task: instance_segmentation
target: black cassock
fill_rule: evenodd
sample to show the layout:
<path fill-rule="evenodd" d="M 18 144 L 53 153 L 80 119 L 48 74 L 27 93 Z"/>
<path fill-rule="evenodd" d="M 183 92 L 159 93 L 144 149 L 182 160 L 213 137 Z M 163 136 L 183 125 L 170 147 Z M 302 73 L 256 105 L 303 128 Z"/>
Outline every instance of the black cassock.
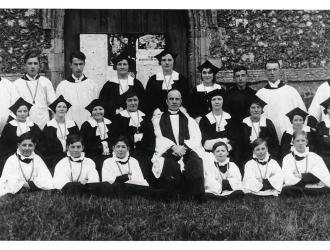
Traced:
<path fill-rule="evenodd" d="M 200 84 L 192 89 L 189 100 L 189 104 L 188 111 L 191 117 L 195 118 L 197 117 L 201 117 L 205 115 L 211 111 L 211 105 L 207 97 L 208 92 L 204 91 L 203 86 Z M 221 86 L 218 84 L 214 84 L 213 90 L 214 89 L 221 89 Z"/>
<path fill-rule="evenodd" d="M 237 164 L 239 163 L 239 150 L 237 141 L 239 139 L 235 133 L 235 128 L 232 120 L 230 115 L 228 113 L 224 112 L 223 112 L 222 116 L 223 116 L 220 126 L 220 131 L 216 130 L 217 125 L 213 117 L 212 112 L 210 112 L 200 120 L 199 126 L 201 131 L 202 137 L 202 145 L 204 145 L 205 141 L 214 139 L 223 138 L 221 139 L 227 138 L 232 148 L 232 150 L 229 155 L 233 161 Z"/>
<path fill-rule="evenodd" d="M 288 131 L 285 131 L 282 137 L 280 147 L 281 145 L 281 153 L 282 159 L 289 153 L 291 152 L 291 148 L 293 144 L 292 139 L 292 133 L 288 133 Z M 316 136 L 314 132 L 309 128 L 311 127 L 305 126 L 308 128 L 305 132 L 307 133 L 308 144 L 306 145 L 309 147 L 309 151 L 314 152 L 315 152 L 315 144 Z"/>
<path fill-rule="evenodd" d="M 16 152 L 17 150 L 18 139 L 17 132 L 18 127 L 11 124 L 15 123 L 15 120 L 12 120 L 12 121 L 6 124 L 2 132 L 0 140 L 0 172 L 2 172 L 3 167 L 7 158 Z M 30 126 L 29 126 L 31 134 L 35 137 L 38 146 L 41 136 L 41 131 L 39 127 L 35 124 L 31 122 Z M 39 155 L 39 151 L 36 148 L 35 152 Z"/>
<path fill-rule="evenodd" d="M 63 147 L 57 135 L 57 130 L 58 130 L 57 126 L 52 125 L 53 121 L 49 121 L 46 125 L 43 130 L 39 145 L 37 147 L 43 158 L 46 164 L 52 175 L 53 175 L 56 164 L 64 157 L 66 156 L 66 151 L 67 150 L 63 151 Z M 69 135 L 75 134 L 79 134 L 79 129 L 77 125 L 74 121 L 66 122 L 67 129 L 65 137 Z"/>
<path fill-rule="evenodd" d="M 112 119 L 116 113 L 115 114 L 117 108 L 118 110 L 121 106 L 121 108 L 126 109 L 126 95 L 128 91 L 125 92 L 120 95 L 120 84 L 115 82 L 109 81 L 107 81 L 102 88 L 100 92 L 99 99 L 106 105 L 105 110 L 105 117 L 109 119 Z M 144 88 L 142 84 L 139 80 L 135 79 L 133 81 L 133 85 L 128 85 L 130 90 L 134 91 L 134 93 L 138 95 L 139 101 L 139 106 L 140 106 L 142 110 L 144 110 L 145 104 L 144 105 L 145 96 L 145 92 Z"/>
<path fill-rule="evenodd" d="M 107 158 L 111 156 L 109 155 L 107 156 L 102 154 L 103 152 L 103 146 L 102 141 L 108 142 L 107 143 L 111 154 L 113 143 L 114 137 L 113 128 L 113 124 L 109 119 L 104 118 L 104 125 L 106 126 L 107 130 L 105 139 L 101 139 L 100 133 L 97 134 L 100 130 L 95 120 L 92 117 L 91 119 L 83 123 L 81 128 L 80 133 L 84 141 L 84 148 L 85 156 L 92 159 L 95 163 L 99 176 L 101 176 L 101 172 L 103 161 Z"/>
<path fill-rule="evenodd" d="M 325 121 L 323 121 L 317 124 L 316 136 L 316 140 L 317 150 L 318 154 L 322 157 L 328 169 L 330 170 L 330 122 L 327 127 Z"/>
<path fill-rule="evenodd" d="M 260 123 L 260 129 L 258 137 L 263 139 L 267 141 L 268 149 L 269 153 L 274 159 L 279 160 L 280 155 L 280 150 L 279 143 L 275 128 L 273 123 L 269 119 L 265 118 L 261 118 Z M 241 156 L 241 163 L 244 165 L 247 161 L 251 159 L 253 154 L 253 150 L 251 147 L 251 135 L 253 131 L 252 123 L 249 117 L 243 120 L 242 127 L 242 133 L 241 150 L 240 148 Z M 256 139 L 255 136 L 252 139 Z"/>
<path fill-rule="evenodd" d="M 167 110 L 166 100 L 167 96 L 168 90 L 172 89 L 176 89 L 180 91 L 182 98 L 182 107 L 183 105 L 186 109 L 188 105 L 189 84 L 187 79 L 183 75 L 179 74 L 178 80 L 173 80 L 173 83 L 169 89 L 162 89 L 163 80 L 157 80 L 156 74 L 150 77 L 147 83 L 146 90 L 146 109 L 144 110 L 148 116 L 152 116 L 154 111 L 158 108 L 163 112 Z"/>
<path fill-rule="evenodd" d="M 116 115 L 113 121 L 113 130 L 115 135 L 117 136 L 121 135 L 127 137 L 129 141 L 130 151 L 131 156 L 138 160 L 142 171 L 145 178 L 150 185 L 153 180 L 153 176 L 151 170 L 151 160 L 153 153 L 155 145 L 155 138 L 153 126 L 151 120 L 146 117 L 145 114 L 139 111 L 139 115 L 140 125 L 138 128 L 131 123 L 130 122 L 130 117 L 127 111 L 125 110 L 120 113 Z M 134 142 L 134 135 L 137 134 L 143 134 L 141 141 Z"/>

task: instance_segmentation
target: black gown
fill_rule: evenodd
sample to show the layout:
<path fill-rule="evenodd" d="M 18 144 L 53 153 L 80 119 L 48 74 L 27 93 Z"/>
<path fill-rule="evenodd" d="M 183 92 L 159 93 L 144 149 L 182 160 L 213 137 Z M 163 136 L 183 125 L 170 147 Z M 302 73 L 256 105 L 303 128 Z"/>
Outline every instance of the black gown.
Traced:
<path fill-rule="evenodd" d="M 274 159 L 278 161 L 280 156 L 280 150 L 279 143 L 275 128 L 270 119 L 264 118 L 264 120 L 260 120 L 260 130 L 259 135 L 258 137 L 263 139 L 267 141 L 268 149 L 268 150 L 270 154 Z M 242 136 L 240 152 L 241 152 L 241 164 L 245 165 L 245 164 L 248 160 L 252 158 L 253 152 L 252 148 L 251 147 L 251 142 L 250 138 L 252 131 L 251 119 L 248 117 L 243 120 L 242 127 Z"/>
<path fill-rule="evenodd" d="M 211 105 L 207 97 L 207 92 L 203 90 L 203 86 L 200 84 L 192 89 L 189 100 L 189 105 L 188 112 L 190 116 L 194 118 L 203 116 L 210 112 L 211 112 Z M 214 85 L 214 89 L 221 89 L 220 85 L 215 83 Z"/>
<path fill-rule="evenodd" d="M 318 123 L 316 127 L 317 128 L 316 133 L 316 140 L 317 150 L 318 154 L 322 157 L 326 165 L 330 172 L 330 126 L 329 128 L 323 120 L 322 122 Z"/>
<path fill-rule="evenodd" d="M 101 173 L 103 162 L 106 158 L 110 157 L 112 149 L 114 136 L 113 128 L 113 124 L 109 119 L 104 118 L 105 125 L 108 131 L 106 132 L 107 138 L 102 140 L 100 135 L 96 135 L 98 130 L 98 126 L 95 120 L 93 118 L 83 123 L 80 132 L 81 135 L 84 140 L 84 150 L 86 157 L 91 158 L 95 162 L 96 166 L 99 176 L 101 176 Z M 110 155 L 103 155 L 103 148 L 102 141 L 106 141 L 108 145 L 110 151 Z"/>
<path fill-rule="evenodd" d="M 163 112 L 168 109 L 166 101 L 168 90 L 162 90 L 163 80 L 157 80 L 157 74 L 150 77 L 147 83 L 146 88 L 146 109 L 144 110 L 147 116 L 152 116 L 154 111 L 158 108 Z M 182 98 L 182 106 L 187 108 L 188 104 L 189 86 L 188 81 L 183 75 L 179 74 L 177 81 L 173 79 L 173 83 L 171 87 L 172 89 L 176 89 L 180 91 Z"/>
<path fill-rule="evenodd" d="M 61 143 L 57 135 L 57 126 L 54 119 L 47 123 L 43 130 L 39 145 L 37 147 L 41 154 L 44 160 L 52 175 L 53 175 L 56 164 L 64 157 L 66 156 L 66 150 L 64 151 Z M 68 120 L 70 121 L 66 121 L 67 131 L 66 137 L 73 134 L 79 134 L 79 129 L 77 125 L 74 121 Z"/>
<path fill-rule="evenodd" d="M 129 141 L 130 151 L 131 156 L 138 160 L 142 171 L 145 178 L 150 185 L 153 180 L 153 176 L 151 170 L 151 159 L 153 155 L 155 146 L 155 138 L 153 126 L 151 120 L 146 117 L 144 113 L 139 113 L 139 117 L 141 117 L 140 124 L 139 128 L 138 128 L 132 124 L 130 126 L 130 118 L 128 112 L 125 110 L 120 113 L 116 115 L 113 121 L 113 131 L 116 136 L 122 135 L 127 137 Z M 142 140 L 134 143 L 134 135 L 137 131 L 143 134 Z"/>
<path fill-rule="evenodd" d="M 102 88 L 100 92 L 99 99 L 103 102 L 104 102 L 106 106 L 105 109 L 105 117 L 109 119 L 112 119 L 115 115 L 116 109 L 117 109 L 121 108 L 126 109 L 126 97 L 127 91 L 123 93 L 120 96 L 120 87 L 119 83 L 114 82 L 110 81 L 107 81 Z M 145 97 L 145 92 L 144 88 L 142 84 L 139 80 L 135 79 L 133 81 L 133 85 L 128 85 L 130 90 L 133 90 L 137 95 L 139 99 L 139 105 L 141 108 L 141 110 L 144 110 L 145 104 L 144 105 Z"/>

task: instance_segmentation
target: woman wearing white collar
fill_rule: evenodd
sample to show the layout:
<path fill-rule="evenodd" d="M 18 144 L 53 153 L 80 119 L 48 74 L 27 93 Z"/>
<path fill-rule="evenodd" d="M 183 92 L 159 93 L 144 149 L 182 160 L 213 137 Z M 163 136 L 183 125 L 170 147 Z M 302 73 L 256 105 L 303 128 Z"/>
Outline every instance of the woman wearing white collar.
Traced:
<path fill-rule="evenodd" d="M 243 188 L 245 193 L 249 193 L 262 196 L 271 196 L 269 195 L 277 196 L 281 192 L 283 184 L 283 174 L 280 166 L 275 160 L 270 158 L 268 151 L 267 143 L 263 138 L 258 138 L 252 143 L 253 153 L 253 158 L 246 163 L 245 165 L 243 181 Z"/>
<path fill-rule="evenodd" d="M 293 191 L 305 192 L 309 193 L 311 190 L 306 189 L 311 188 L 312 190 L 326 187 L 330 187 L 330 174 L 323 160 L 320 156 L 315 153 L 309 151 L 308 147 L 306 147 L 308 142 L 307 137 L 307 133 L 301 130 L 293 132 L 293 145 L 292 152 L 286 155 L 283 160 L 282 168 L 284 175 L 284 180 L 286 188 L 284 193 L 289 194 Z"/>
<path fill-rule="evenodd" d="M 20 98 L 9 108 L 12 112 L 12 116 L 14 119 L 8 122 L 5 126 L 2 132 L 0 140 L 0 167 L 1 169 L 6 159 L 11 155 L 16 152 L 18 140 L 19 136 L 29 131 L 32 133 L 35 138 L 38 144 L 41 134 L 40 128 L 29 119 L 29 112 L 32 106 L 33 105 L 27 102 L 22 98 Z"/>
<path fill-rule="evenodd" d="M 100 176 L 102 166 L 104 160 L 110 156 L 112 147 L 112 143 L 114 135 L 113 128 L 113 123 L 108 119 L 104 117 L 106 106 L 100 99 L 94 99 L 86 108 L 91 114 L 90 119 L 86 121 L 82 124 L 81 131 L 81 135 L 85 142 L 85 150 L 86 156 L 94 160 L 96 164 L 96 168 Z"/>
<path fill-rule="evenodd" d="M 50 173 L 47 167 L 41 157 L 34 153 L 36 142 L 31 132 L 28 132 L 21 135 L 18 139 L 17 149 L 16 153 L 10 156 L 6 162 L 3 171 L 0 181 L 0 196 L 9 193 L 16 193 L 23 189 L 31 191 L 46 190 L 53 189 L 53 181 Z"/>
<path fill-rule="evenodd" d="M 121 54 L 113 59 L 113 69 L 117 72 L 116 76 L 105 83 L 100 93 L 99 98 L 101 101 L 105 103 L 105 107 L 106 111 L 105 115 L 108 119 L 112 119 L 114 115 L 120 112 L 125 109 L 126 105 L 125 106 L 126 94 L 129 89 L 134 90 L 137 94 L 140 100 L 144 100 L 144 88 L 141 82 L 137 79 L 131 76 L 129 70 L 132 62 L 127 55 Z"/>
<path fill-rule="evenodd" d="M 67 139 L 67 156 L 58 162 L 55 168 L 53 180 L 54 180 L 54 187 L 68 193 L 88 193 L 86 185 L 88 183 L 99 183 L 99 176 L 96 170 L 94 161 L 92 159 L 85 157 L 84 150 L 83 140 L 80 136 L 76 135 L 69 135 Z"/>
<path fill-rule="evenodd" d="M 144 113 L 139 110 L 139 99 L 136 93 L 130 90 L 127 94 L 126 99 L 126 109 L 118 114 L 116 116 L 113 123 L 114 125 L 114 135 L 121 135 L 127 137 L 128 139 L 130 150 L 130 155 L 137 159 L 142 169 L 145 178 L 149 181 L 152 179 L 153 175 L 151 171 L 151 160 L 154 150 L 155 142 L 155 138 L 153 126 L 151 121 Z"/>
<path fill-rule="evenodd" d="M 68 135 L 73 134 L 79 134 L 79 129 L 76 123 L 71 120 L 66 118 L 66 115 L 71 105 L 61 94 L 54 102 L 49 105 L 49 107 L 54 113 L 54 117 L 51 121 L 47 122 L 46 126 L 44 127 L 38 148 L 45 160 L 52 174 L 53 174 L 54 168 L 58 161 L 62 159 L 66 154 L 67 147 L 66 146 L 66 139 Z"/>
<path fill-rule="evenodd" d="M 251 115 L 243 119 L 242 126 L 242 140 L 240 144 L 241 160 L 242 165 L 244 165 L 248 159 L 251 159 L 252 155 L 251 143 L 258 138 L 262 138 L 266 140 L 268 146 L 269 152 L 274 159 L 278 159 L 280 151 L 278 138 L 273 123 L 262 115 L 263 111 L 263 107 L 267 104 L 257 96 L 252 96 L 249 109 Z"/>
<path fill-rule="evenodd" d="M 156 115 L 167 110 L 166 100 L 168 91 L 174 88 L 179 90 L 181 94 L 182 98 L 182 105 L 186 110 L 188 104 L 189 84 L 186 78 L 181 74 L 173 70 L 175 64 L 176 54 L 166 49 L 162 51 L 162 52 L 155 56 L 161 66 L 162 70 L 156 74 L 151 76 L 148 81 L 146 87 L 146 102 L 145 111 L 148 116 Z"/>
<path fill-rule="evenodd" d="M 216 75 L 220 69 L 211 63 L 210 61 L 206 60 L 204 63 L 197 67 L 201 74 L 201 83 L 193 88 L 190 97 L 189 113 L 198 123 L 202 117 L 211 111 L 211 106 L 208 101 L 207 95 L 210 91 L 223 88 L 218 84 L 216 82 Z"/>
<path fill-rule="evenodd" d="M 291 150 L 293 143 L 293 133 L 296 131 L 305 131 L 307 135 L 308 143 L 308 144 L 310 151 L 315 151 L 315 134 L 314 132 L 309 126 L 305 125 L 306 118 L 308 115 L 308 113 L 301 109 L 297 107 L 285 115 L 289 118 L 289 119 L 292 125 L 292 127 L 288 128 L 283 134 L 281 141 L 281 148 L 282 158 L 286 155 L 291 152 Z"/>

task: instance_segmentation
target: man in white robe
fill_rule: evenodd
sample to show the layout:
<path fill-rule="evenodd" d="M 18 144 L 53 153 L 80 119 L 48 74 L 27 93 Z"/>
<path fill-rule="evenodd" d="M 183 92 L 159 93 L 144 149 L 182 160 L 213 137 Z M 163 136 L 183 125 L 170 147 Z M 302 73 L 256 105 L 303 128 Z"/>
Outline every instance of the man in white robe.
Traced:
<path fill-rule="evenodd" d="M 82 123 L 90 118 L 90 114 L 85 108 L 92 100 L 97 99 L 99 93 L 98 88 L 94 81 L 86 77 L 83 73 L 86 57 L 83 53 L 79 51 L 80 52 L 72 52 L 70 56 L 70 67 L 72 71 L 72 75 L 68 79 L 61 81 L 57 87 L 56 92 L 56 97 L 63 95 L 66 100 L 70 102 L 72 106 L 67 114 L 67 118 L 74 120 L 77 124 L 80 129 Z"/>
<path fill-rule="evenodd" d="M 4 127 L 7 122 L 10 112 L 9 107 L 12 106 L 19 97 L 15 87 L 12 82 L 4 78 L 0 77 L 0 134 L 1 134 Z M 0 55 L 0 73 L 2 73 L 3 63 L 3 59 Z"/>
<path fill-rule="evenodd" d="M 25 100 L 33 105 L 30 111 L 29 115 L 31 120 L 35 123 L 42 129 L 45 125 L 50 119 L 50 115 L 48 105 L 52 103 L 55 99 L 55 93 L 54 88 L 50 80 L 43 76 L 39 76 L 40 64 L 39 52 L 32 50 L 26 54 L 24 60 L 25 64 L 25 68 L 26 74 L 21 78 L 17 79 L 14 83 L 19 96 Z"/>
<path fill-rule="evenodd" d="M 275 127 L 279 141 L 281 141 L 282 136 L 285 130 L 291 127 L 290 119 L 286 115 L 287 113 L 297 107 L 301 108 L 302 110 L 306 111 L 305 105 L 300 95 L 296 89 L 291 86 L 284 84 L 280 79 L 281 71 L 279 61 L 271 59 L 266 62 L 265 67 L 265 73 L 268 80 L 268 84 L 264 87 L 257 91 L 256 95 L 268 104 L 263 109 L 266 118 L 270 119 L 273 123 Z"/>

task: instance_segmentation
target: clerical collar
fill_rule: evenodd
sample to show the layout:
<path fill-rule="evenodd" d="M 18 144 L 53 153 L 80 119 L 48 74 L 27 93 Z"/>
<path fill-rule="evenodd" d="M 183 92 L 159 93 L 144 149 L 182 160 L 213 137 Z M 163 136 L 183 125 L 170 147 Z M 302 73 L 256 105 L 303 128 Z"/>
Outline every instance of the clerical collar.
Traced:
<path fill-rule="evenodd" d="M 214 162 L 219 163 L 220 166 L 224 166 L 228 164 L 230 160 L 228 157 L 224 160 L 226 161 L 220 162 L 215 158 L 217 157 L 214 157 Z"/>
<path fill-rule="evenodd" d="M 124 164 L 128 163 L 130 156 L 128 152 L 124 158 L 119 158 L 114 154 L 113 158 L 115 161 L 121 163 L 119 164 Z"/>
<path fill-rule="evenodd" d="M 87 78 L 83 73 L 82 75 L 79 79 L 77 78 L 72 74 L 72 75 L 67 78 L 67 81 L 74 83 L 78 82 L 82 82 L 86 80 Z"/>
<path fill-rule="evenodd" d="M 305 152 L 301 153 L 297 151 L 293 146 L 291 149 L 291 150 L 294 155 L 297 156 L 305 158 L 308 154 L 309 152 L 309 147 L 307 147 L 305 148 Z"/>
<path fill-rule="evenodd" d="M 269 85 L 273 88 L 278 88 L 279 83 L 280 85 L 280 80 L 277 80 L 277 81 L 273 83 L 269 81 L 268 80 Z"/>
<path fill-rule="evenodd" d="M 267 163 L 267 161 L 268 163 L 270 159 L 270 155 L 271 154 L 267 153 L 265 158 L 261 160 L 257 158 L 257 157 L 254 153 L 253 155 L 253 159 L 257 162 L 263 165 Z"/>
<path fill-rule="evenodd" d="M 20 151 L 21 150 L 17 149 L 16 154 L 19 159 L 19 160 L 24 162 L 26 160 L 32 160 L 34 158 L 35 154 L 33 151 L 32 154 L 28 157 L 23 156 Z"/>
<path fill-rule="evenodd" d="M 30 81 L 34 81 L 40 78 L 40 75 L 38 74 L 34 77 L 32 77 L 26 73 L 22 78 L 25 80 Z"/>
<path fill-rule="evenodd" d="M 83 151 L 80 156 L 81 157 L 75 158 L 71 155 L 69 151 L 68 150 L 67 155 L 71 161 L 76 162 L 81 162 L 83 161 L 85 157 L 85 153 Z"/>
<path fill-rule="evenodd" d="M 178 114 L 180 110 L 175 111 L 169 110 L 168 111 L 170 115 L 177 115 Z"/>

